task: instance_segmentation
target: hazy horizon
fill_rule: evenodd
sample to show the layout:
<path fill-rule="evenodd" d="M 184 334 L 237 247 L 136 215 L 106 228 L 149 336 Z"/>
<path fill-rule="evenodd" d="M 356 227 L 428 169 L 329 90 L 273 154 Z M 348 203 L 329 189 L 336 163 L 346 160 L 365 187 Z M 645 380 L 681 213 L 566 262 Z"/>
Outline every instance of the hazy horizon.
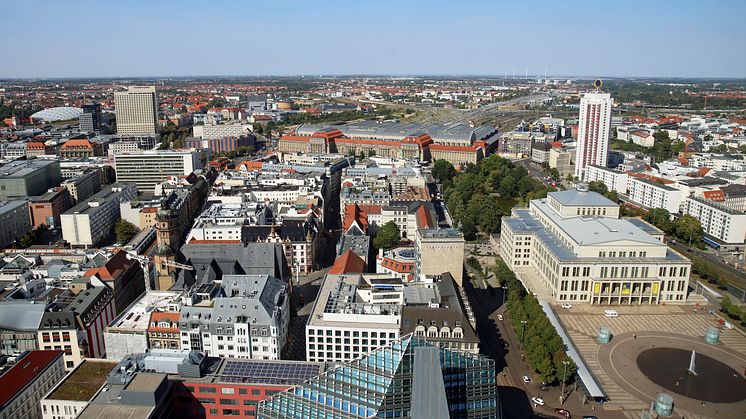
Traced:
<path fill-rule="evenodd" d="M 7 58 L 0 70 L 0 79 L 135 78 L 346 76 L 454 77 L 525 78 L 526 71 L 532 77 L 567 78 L 672 78 L 737 79 L 746 77 L 746 27 L 741 18 L 746 13 L 746 2 L 733 0 L 702 2 L 691 0 L 654 2 L 637 0 L 602 3 L 584 0 L 561 1 L 531 0 L 519 3 L 418 1 L 401 3 L 391 1 L 355 2 L 328 1 L 318 4 L 294 0 L 279 0 L 259 3 L 222 1 L 100 2 L 85 0 L 60 2 L 37 0 L 31 8 L 26 1 L 10 0 L 3 5 L 6 19 L 0 29 L 0 42 Z"/>

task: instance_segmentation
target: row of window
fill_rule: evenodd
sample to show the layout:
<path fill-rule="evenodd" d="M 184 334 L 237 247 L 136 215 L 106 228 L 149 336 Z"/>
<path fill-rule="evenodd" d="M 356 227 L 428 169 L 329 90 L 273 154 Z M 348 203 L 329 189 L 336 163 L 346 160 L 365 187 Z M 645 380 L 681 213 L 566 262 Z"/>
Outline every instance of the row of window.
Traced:
<path fill-rule="evenodd" d="M 638 257 L 638 253 L 640 258 L 645 258 L 647 254 L 646 250 L 638 252 L 634 251 L 626 252 L 628 251 L 618 251 L 618 258 L 627 258 L 625 257 L 633 258 Z M 613 258 L 617 257 L 617 251 L 608 251 L 608 258 Z M 603 258 L 607 258 L 607 251 L 599 251 L 599 257 Z M 629 253 L 629 256 L 626 255 Z"/>

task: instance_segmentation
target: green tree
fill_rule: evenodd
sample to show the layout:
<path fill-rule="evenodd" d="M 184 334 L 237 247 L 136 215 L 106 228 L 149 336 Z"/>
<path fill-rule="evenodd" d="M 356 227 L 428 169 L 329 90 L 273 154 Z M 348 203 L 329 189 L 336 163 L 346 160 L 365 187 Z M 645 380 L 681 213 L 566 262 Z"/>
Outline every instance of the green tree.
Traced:
<path fill-rule="evenodd" d="M 663 231 L 667 234 L 670 234 L 674 232 L 674 224 L 671 220 L 671 216 L 668 210 L 661 208 L 654 208 L 647 212 L 644 216 L 644 220 L 655 226 Z"/>
<path fill-rule="evenodd" d="M 401 236 L 400 231 L 397 225 L 394 221 L 389 221 L 378 230 L 373 240 L 373 246 L 377 249 L 389 250 L 395 247 L 399 244 Z"/>
<path fill-rule="evenodd" d="M 685 241 L 691 245 L 693 244 L 698 245 L 702 240 L 703 236 L 703 232 L 700 221 L 692 216 L 687 214 L 677 219 L 674 226 L 675 232 L 677 236 L 680 240 Z"/>
<path fill-rule="evenodd" d="M 432 171 L 432 175 L 438 183 L 443 183 L 452 180 L 456 174 L 456 170 L 452 164 L 446 160 L 440 159 L 434 161 Z"/>
<path fill-rule="evenodd" d="M 115 226 L 115 234 L 117 242 L 121 244 L 125 244 L 129 242 L 140 230 L 133 224 L 124 219 L 120 219 Z"/>
<path fill-rule="evenodd" d="M 589 191 L 597 192 L 598 193 L 602 195 L 606 195 L 608 193 L 608 189 L 606 185 L 602 182 L 594 181 L 592 181 L 588 183 L 588 187 Z"/>

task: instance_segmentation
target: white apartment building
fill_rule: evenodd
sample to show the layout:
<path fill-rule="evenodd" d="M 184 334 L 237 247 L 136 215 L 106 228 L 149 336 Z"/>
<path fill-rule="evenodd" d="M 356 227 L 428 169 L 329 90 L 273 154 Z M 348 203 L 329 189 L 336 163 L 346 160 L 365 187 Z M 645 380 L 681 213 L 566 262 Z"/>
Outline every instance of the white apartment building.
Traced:
<path fill-rule="evenodd" d="M 0 247 L 8 246 L 28 232 L 31 228 L 28 202 L 24 200 L 14 200 L 10 201 L 0 201 Z"/>
<path fill-rule="evenodd" d="M 175 150 L 149 150 L 136 153 L 115 154 L 114 159 L 114 165 L 118 182 L 134 183 L 141 192 L 153 193 L 156 185 L 172 176 L 186 176 L 202 168 L 201 151 L 195 149 Z"/>
<path fill-rule="evenodd" d="M 547 198 L 532 200 L 528 209 L 514 208 L 511 217 L 503 217 L 500 241 L 500 256 L 513 269 L 529 291 L 553 298 L 557 303 L 586 302 L 593 304 L 641 304 L 682 303 L 686 300 L 691 262 L 664 244 L 662 232 L 641 220 L 619 218 L 619 205 L 597 193 L 577 190 L 548 193 Z"/>
<path fill-rule="evenodd" d="M 603 183 L 610 191 L 615 191 L 622 194 L 627 194 L 628 173 L 596 165 L 590 165 L 586 167 L 586 182 L 594 181 Z"/>
<path fill-rule="evenodd" d="M 208 299 L 200 301 L 196 300 L 181 309 L 179 323 L 181 339 L 181 349 L 205 352 L 209 356 L 279 360 L 286 343 L 290 318 L 288 286 L 284 282 L 266 275 L 224 275 L 214 298 L 210 292 L 205 293 Z"/>
<path fill-rule="evenodd" d="M 153 134 L 157 134 L 158 114 L 158 104 L 156 94 L 156 88 L 152 86 L 130 86 L 126 92 L 115 92 L 114 97 L 117 127 L 117 133 L 121 135 Z"/>
<path fill-rule="evenodd" d="M 313 196 L 314 192 L 307 186 L 300 186 L 296 187 L 284 187 L 265 189 L 254 189 L 249 192 L 248 195 L 251 202 L 257 202 L 261 203 L 266 202 L 275 202 L 283 204 L 291 204 L 296 202 L 301 197 Z"/>
<path fill-rule="evenodd" d="M 686 198 L 683 206 L 682 213 L 690 215 L 696 218 L 700 221 L 703 231 L 708 235 L 727 245 L 734 246 L 743 246 L 746 238 L 746 214 L 737 211 L 725 205 L 700 197 L 694 197 Z M 709 243 L 719 245 L 722 243 Z"/>
<path fill-rule="evenodd" d="M 585 168 L 590 165 L 606 166 L 608 161 L 610 129 L 611 125 L 611 113 L 613 104 L 610 94 L 596 91 L 583 94 L 580 103 L 580 108 L 575 172 L 575 176 L 581 179 L 585 179 Z"/>
<path fill-rule="evenodd" d="M 114 183 L 106 187 L 88 199 L 79 203 L 61 215 L 61 223 L 63 239 L 73 246 L 93 246 L 108 235 L 120 217 L 120 204 L 135 199 L 137 195 L 137 188 L 134 184 L 122 183 Z"/>
<path fill-rule="evenodd" d="M 628 195 L 631 200 L 648 208 L 663 208 L 667 210 L 672 214 L 679 212 L 682 201 L 682 191 L 669 186 L 657 183 L 647 179 L 641 178 L 630 177 L 628 181 Z"/>
<path fill-rule="evenodd" d="M 247 136 L 253 132 L 252 124 L 235 122 L 237 123 L 218 123 L 193 126 L 193 135 L 194 137 L 207 140 L 211 139 L 234 138 Z"/>
<path fill-rule="evenodd" d="M 382 279 L 381 275 L 369 274 L 327 275 L 323 281 L 306 327 L 306 360 L 313 362 L 346 362 L 358 358 L 399 338 L 402 312 L 401 281 L 394 279 L 387 283 L 388 287 L 373 287 L 367 278 L 373 281 L 377 278 Z"/>

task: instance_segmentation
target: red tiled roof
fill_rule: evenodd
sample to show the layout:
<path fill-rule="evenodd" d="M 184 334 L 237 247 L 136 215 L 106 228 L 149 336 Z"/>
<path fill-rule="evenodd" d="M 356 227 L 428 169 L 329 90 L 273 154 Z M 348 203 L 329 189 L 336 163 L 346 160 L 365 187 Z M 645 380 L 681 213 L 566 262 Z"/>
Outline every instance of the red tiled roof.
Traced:
<path fill-rule="evenodd" d="M 345 211 L 343 221 L 343 228 L 346 232 L 352 225 L 356 220 L 358 224 L 361 228 L 364 234 L 368 231 L 369 225 L 368 217 L 366 213 L 360 209 L 360 207 L 356 204 L 347 204 L 345 207 Z"/>
<path fill-rule="evenodd" d="M 124 271 L 125 271 L 135 262 L 127 259 L 125 251 L 120 250 L 103 265 L 104 266 L 91 268 L 83 275 L 86 277 L 98 276 L 102 281 L 113 281 Z"/>
<path fill-rule="evenodd" d="M 654 182 L 661 184 L 671 184 L 675 183 L 674 181 L 667 179 L 655 176 L 630 171 L 629 170 L 628 175 L 636 178 L 648 180 Z"/>
<path fill-rule="evenodd" d="M 336 259 L 332 267 L 329 269 L 328 274 L 336 274 L 359 273 L 365 272 L 365 261 L 351 250 L 349 250 Z"/>
<path fill-rule="evenodd" d="M 380 215 L 381 213 L 382 207 L 381 205 L 371 204 L 358 204 L 359 209 L 369 215 L 373 214 Z"/>
<path fill-rule="evenodd" d="M 180 313 L 176 312 L 152 312 L 150 320 L 151 325 L 148 327 L 147 331 L 156 331 L 160 332 L 164 331 L 169 332 L 178 332 L 178 323 L 180 315 Z M 171 324 L 176 324 L 177 327 L 173 327 L 163 328 L 156 325 L 162 321 L 167 321 Z M 154 321 L 156 326 L 151 326 Z"/>
<path fill-rule="evenodd" d="M 704 191 L 703 193 L 703 197 L 717 202 L 722 202 L 725 200 L 725 196 L 723 191 L 721 190 L 712 190 L 708 191 Z"/>
<path fill-rule="evenodd" d="M 417 226 L 421 229 L 425 229 L 434 228 L 431 216 L 425 205 L 420 205 L 416 213 Z"/>
<path fill-rule="evenodd" d="M 0 377 L 0 409 L 4 408 L 12 399 L 35 379 L 46 368 L 59 357 L 62 357 L 63 352 L 58 350 L 35 350 L 30 352 L 9 370 Z"/>
<path fill-rule="evenodd" d="M 290 141 L 307 142 L 309 141 L 311 137 L 305 136 L 296 136 L 286 135 L 280 137 L 280 141 Z"/>
<path fill-rule="evenodd" d="M 381 266 L 388 269 L 401 273 L 410 273 L 414 271 L 414 263 L 400 262 L 390 258 L 384 258 L 381 262 Z"/>
<path fill-rule="evenodd" d="M 86 139 L 73 139 L 66 141 L 62 146 L 62 148 L 81 147 L 92 149 L 93 148 L 90 142 Z"/>
<path fill-rule="evenodd" d="M 45 147 L 44 143 L 40 142 L 34 142 L 32 141 L 27 143 L 27 149 L 32 149 L 43 150 L 47 147 Z"/>

